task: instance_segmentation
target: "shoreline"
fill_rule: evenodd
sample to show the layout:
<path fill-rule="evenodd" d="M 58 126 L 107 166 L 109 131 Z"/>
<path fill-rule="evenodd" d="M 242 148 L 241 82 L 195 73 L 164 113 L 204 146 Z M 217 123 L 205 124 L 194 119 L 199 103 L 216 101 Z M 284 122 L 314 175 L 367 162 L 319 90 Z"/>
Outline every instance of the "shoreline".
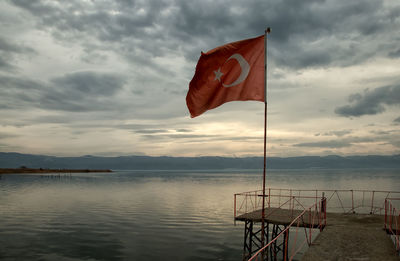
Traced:
<path fill-rule="evenodd" d="M 0 175 L 3 174 L 26 174 L 47 173 L 81 173 L 100 172 L 112 172 L 112 170 L 108 169 L 58 169 L 30 168 L 0 168 Z"/>

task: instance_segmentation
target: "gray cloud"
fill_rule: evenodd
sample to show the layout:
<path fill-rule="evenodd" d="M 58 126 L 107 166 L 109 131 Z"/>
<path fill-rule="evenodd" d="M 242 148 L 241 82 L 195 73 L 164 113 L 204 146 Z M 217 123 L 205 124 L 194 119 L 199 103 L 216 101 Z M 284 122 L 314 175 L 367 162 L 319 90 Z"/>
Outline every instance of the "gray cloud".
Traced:
<path fill-rule="evenodd" d="M 88 71 L 84 72 L 80 72 L 68 74 L 64 76 L 53 79 L 52 82 L 55 86 L 62 90 L 63 93 L 76 98 L 82 95 L 95 96 L 111 96 L 120 90 L 124 83 L 124 79 L 119 75 L 115 75 L 108 73 L 98 73 Z"/>
<path fill-rule="evenodd" d="M 120 76 L 107 73 L 87 72 L 78 72 L 69 74 L 53 79 L 48 83 L 35 81 L 28 79 L 5 76 L 0 76 L 0 84 L 3 88 L 0 89 L 0 93 L 3 99 L 0 100 L 0 107 L 11 109 L 22 109 L 37 108 L 66 111 L 94 111 L 111 110 L 117 106 L 110 101 L 111 97 L 123 87 L 124 81 Z"/>
<path fill-rule="evenodd" d="M 292 145 L 298 147 L 323 148 L 328 148 L 333 149 L 344 148 L 352 146 L 356 146 L 361 143 L 372 143 L 391 144 L 394 146 L 398 146 L 399 142 L 398 143 L 399 137 L 399 131 L 395 130 L 383 131 L 378 130 L 376 131 L 369 131 L 375 135 L 371 136 L 366 136 L 362 137 L 356 136 L 350 136 L 338 139 L 327 140 L 311 142 L 299 143 Z"/>
<path fill-rule="evenodd" d="M 327 136 L 335 136 L 340 137 L 344 136 L 353 132 L 352 130 L 339 130 L 335 131 L 332 131 L 326 132 L 322 135 Z"/>
<path fill-rule="evenodd" d="M 73 120 L 74 119 L 70 116 L 72 115 L 67 115 L 61 114 L 63 115 L 48 115 L 36 117 L 31 120 L 31 123 L 34 124 L 48 123 L 55 124 L 60 124 L 71 123 Z"/>
<path fill-rule="evenodd" d="M 143 129 L 141 130 L 136 130 L 133 132 L 140 134 L 152 134 L 167 133 L 168 131 L 169 130 L 159 129 Z"/>
<path fill-rule="evenodd" d="M 43 94 L 44 90 L 43 85 L 39 82 L 33 81 L 29 79 L 23 79 L 22 77 L 0 76 L 0 86 L 3 88 L 0 88 L 0 95 L 2 98 L 0 101 L 0 107 L 4 109 L 27 109 L 38 106 L 38 100 Z"/>
<path fill-rule="evenodd" d="M 329 76 L 337 70 L 349 77 L 348 71 L 340 67 L 359 65 L 370 60 L 376 60 L 384 66 L 395 67 L 399 52 L 397 31 L 400 26 L 400 5 L 392 1 L 385 3 L 380 0 L 348 1 L 344 0 L 308 1 L 285 0 L 279 1 L 242 0 L 200 1 L 174 0 L 67 1 L 62 4 L 50 1 L 8 0 L 3 3 L 0 18 L 1 31 L 0 44 L 0 112 L 2 126 L 36 126 L 40 129 L 49 127 L 40 123 L 53 124 L 75 138 L 82 138 L 82 134 L 100 131 L 115 135 L 123 134 L 121 138 L 122 148 L 126 137 L 137 139 L 137 149 L 149 153 L 197 153 L 179 149 L 176 144 L 196 144 L 195 149 L 212 144 L 218 150 L 223 151 L 218 142 L 226 141 L 238 147 L 240 142 L 253 144 L 262 141 L 262 137 L 250 136 L 235 137 L 214 132 L 205 136 L 210 129 L 200 127 L 207 123 L 220 124 L 225 121 L 241 121 L 248 112 L 258 114 L 256 107 L 248 107 L 234 119 L 217 117 L 229 110 L 222 109 L 201 119 L 189 120 L 184 97 L 200 53 L 229 42 L 257 36 L 263 33 L 267 25 L 273 29 L 268 41 L 271 88 L 272 106 L 269 114 L 279 133 L 282 121 L 290 114 L 292 118 L 307 120 L 311 123 L 308 128 L 311 133 L 315 116 L 327 117 L 336 96 L 323 98 L 328 102 L 314 109 L 293 111 L 303 99 L 292 99 L 298 92 L 307 97 L 315 94 L 316 99 L 333 91 L 331 84 L 314 94 L 315 80 L 320 84 L 318 74 L 314 76 L 310 68 Z M 350 148 L 342 153 L 349 153 L 361 139 L 349 137 L 353 131 L 326 127 L 324 120 L 313 140 L 299 141 L 300 136 L 290 140 L 282 139 L 283 147 L 298 141 L 297 147 Z M 371 90 L 350 96 L 347 104 L 337 108 L 337 114 L 345 116 L 368 113 L 367 103 L 372 101 L 372 113 L 378 113 L 392 104 L 399 104 L 386 97 L 394 94 L 391 88 L 382 90 Z M 395 77 L 379 72 L 374 79 L 376 86 L 397 85 Z M 342 141 L 311 142 L 340 137 Z M 390 142 L 394 135 L 389 133 L 383 142 Z M 170 143 L 170 146 L 156 145 L 157 141 Z M 241 106 L 233 107 L 233 112 L 240 112 Z M 112 151 L 125 151 L 118 148 L 108 148 Z M 249 124 L 250 119 L 244 119 L 243 124 Z M 79 147 L 77 143 L 64 146 Z M 341 118 L 328 118 L 330 122 Z M 95 145 L 104 148 L 100 141 Z M 160 149 L 154 151 L 152 145 Z"/>
<path fill-rule="evenodd" d="M 389 135 L 393 134 L 400 133 L 400 130 L 374 130 L 370 131 L 372 134 L 376 134 L 380 136 L 385 135 Z"/>
<path fill-rule="evenodd" d="M 16 53 L 34 53 L 34 51 L 32 48 L 17 44 L 13 43 L 8 40 L 4 39 L 5 38 L 0 37 L 0 51 Z"/>
<path fill-rule="evenodd" d="M 352 144 L 347 141 L 339 140 L 331 140 L 327 141 L 311 142 L 305 143 L 301 143 L 295 144 L 292 146 L 299 147 L 307 147 L 326 148 L 337 148 L 350 147 Z"/>
<path fill-rule="evenodd" d="M 378 135 L 388 135 L 392 132 L 388 131 L 371 131 L 371 133 Z"/>
<path fill-rule="evenodd" d="M 341 116 L 347 116 L 345 117 L 354 116 L 358 117 L 365 115 L 372 115 L 381 113 L 385 111 L 384 105 L 400 105 L 400 85 L 395 86 L 390 86 L 380 87 L 370 91 L 368 89 L 362 94 L 358 93 L 349 96 L 350 105 L 340 106 L 335 109 L 335 113 Z"/>
<path fill-rule="evenodd" d="M 397 49 L 397 50 L 389 52 L 388 56 L 392 58 L 399 58 L 400 56 L 400 49 Z"/>
<path fill-rule="evenodd" d="M 4 58 L 0 56 L 0 70 L 7 71 L 13 71 L 15 70 L 15 66 L 10 63 L 4 59 Z"/>
<path fill-rule="evenodd" d="M 22 45 L 13 43 L 11 41 L 7 40 L 0 36 L 0 70 L 2 70 L 8 72 L 13 72 L 17 69 L 14 63 L 17 55 L 22 54 L 31 54 L 35 53 L 33 49 L 29 47 L 26 47 Z"/>
<path fill-rule="evenodd" d="M 134 63 L 140 63 L 142 67 L 148 67 L 150 70 L 156 68 L 158 72 L 162 72 L 171 74 L 172 72 L 156 63 L 152 60 L 154 57 L 161 56 L 171 50 L 175 50 L 178 45 L 172 39 L 168 39 L 167 30 L 162 27 L 170 25 L 162 14 L 167 8 L 167 2 L 161 1 L 135 1 L 131 2 L 123 1 L 112 1 L 93 4 L 88 2 L 86 3 L 79 1 L 70 1 L 66 4 L 62 6 L 54 5 L 45 1 L 30 1 L 18 0 L 11 3 L 29 12 L 37 18 L 37 26 L 40 28 L 50 30 L 54 37 L 64 42 L 72 41 L 81 43 L 85 50 L 90 53 L 97 49 L 104 51 L 112 51 L 118 54 L 123 58 Z M 90 61 L 91 54 L 82 58 Z"/>
<path fill-rule="evenodd" d="M 168 131 L 164 132 L 158 132 L 150 133 L 143 132 L 142 137 L 148 140 L 156 141 L 157 140 L 165 141 L 168 140 L 172 140 L 179 143 L 182 139 L 185 142 L 193 143 L 210 142 L 226 141 L 235 142 L 245 142 L 262 141 L 264 137 L 250 136 L 242 136 L 238 137 L 234 136 L 215 135 L 192 134 L 172 133 L 168 133 Z M 134 131 L 137 133 L 142 133 L 139 131 Z M 150 135 L 154 133 L 156 135 Z"/>
<path fill-rule="evenodd" d="M 0 139 L 4 139 L 9 138 L 18 137 L 18 135 L 9 133 L 0 132 Z"/>
<path fill-rule="evenodd" d="M 201 142 L 208 141 L 212 138 L 218 136 L 216 135 L 204 135 L 198 134 L 200 135 L 194 134 L 159 134 L 153 135 L 149 134 L 145 134 L 140 137 L 142 137 L 148 140 L 157 141 L 161 140 L 162 141 L 171 141 L 171 140 L 176 142 L 183 139 L 188 140 L 192 143 L 193 142 Z"/>
<path fill-rule="evenodd" d="M 381 51 L 378 46 L 367 42 L 375 40 L 377 35 L 383 35 L 394 28 L 397 22 L 393 22 L 390 10 L 385 9 L 381 1 L 367 1 L 359 2 L 337 1 L 280 1 L 272 4 L 266 2 L 254 13 L 266 12 L 264 23 L 272 26 L 273 31 L 270 37 L 271 45 L 271 54 L 278 65 L 299 68 L 331 65 L 338 66 L 343 66 L 359 63 L 374 56 L 386 56 Z M 395 41 L 385 36 L 386 42 L 382 41 L 382 44 L 396 46 Z M 275 50 L 274 45 L 280 47 Z M 366 15 L 360 16 L 360 12 Z"/>
<path fill-rule="evenodd" d="M 394 120 L 395 123 L 400 123 L 400 117 L 399 117 L 395 119 Z"/>
<path fill-rule="evenodd" d="M 205 51 L 223 43 L 262 34 L 266 26 L 272 26 L 271 43 L 271 55 L 276 64 L 293 68 L 330 65 L 349 65 L 360 62 L 374 56 L 386 56 L 388 52 L 381 49 L 381 44 L 395 48 L 398 43 L 391 39 L 387 32 L 399 26 L 398 16 L 399 10 L 395 8 L 388 10 L 380 0 L 367 0 L 362 2 L 334 1 L 295 1 L 291 0 L 281 1 L 222 1 L 214 2 L 177 0 L 165 1 L 113 1 L 94 4 L 77 1 L 70 1 L 62 6 L 54 5 L 46 1 L 29 1 L 18 0 L 10 2 L 29 12 L 38 19 L 38 26 L 50 29 L 55 37 L 65 40 L 76 39 L 86 43 L 89 36 L 103 43 L 97 48 L 105 48 L 104 44 L 125 58 L 142 63 L 143 66 L 150 65 L 160 70 L 164 69 L 152 61 L 152 57 L 163 56 L 170 51 L 180 50 L 185 57 L 193 61 L 197 60 L 201 50 Z M 92 46 L 97 46 L 90 41 Z"/>
<path fill-rule="evenodd" d="M 163 128 L 165 127 L 163 125 L 149 124 L 119 124 L 112 127 L 119 129 L 135 130 L 158 129 Z"/>
<path fill-rule="evenodd" d="M 176 132 L 185 133 L 191 132 L 191 130 L 187 129 L 176 129 Z"/>

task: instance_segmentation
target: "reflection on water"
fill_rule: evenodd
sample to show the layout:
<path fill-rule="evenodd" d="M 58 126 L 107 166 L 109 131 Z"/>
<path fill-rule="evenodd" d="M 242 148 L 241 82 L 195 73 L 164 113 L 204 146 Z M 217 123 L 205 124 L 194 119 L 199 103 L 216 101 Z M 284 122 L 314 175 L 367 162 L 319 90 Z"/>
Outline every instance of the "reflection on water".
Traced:
<path fill-rule="evenodd" d="M 120 171 L 112 173 L 85 173 L 51 178 L 38 175 L 3 175 L 0 182 L 0 260 L 209 260 L 241 260 L 243 233 L 243 223 L 233 227 L 233 194 L 238 192 L 261 189 L 261 172 L 243 171 L 220 172 Z M 312 171 L 272 171 L 268 173 L 267 185 L 273 187 L 321 189 L 325 188 L 395 190 L 400 188 L 400 174 L 398 170 L 314 170 Z"/>

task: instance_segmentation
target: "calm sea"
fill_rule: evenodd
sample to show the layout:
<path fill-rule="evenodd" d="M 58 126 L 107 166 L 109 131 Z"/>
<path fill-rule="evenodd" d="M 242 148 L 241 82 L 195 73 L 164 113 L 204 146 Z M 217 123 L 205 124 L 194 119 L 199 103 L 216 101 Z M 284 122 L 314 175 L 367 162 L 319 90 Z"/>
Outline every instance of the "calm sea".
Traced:
<path fill-rule="evenodd" d="M 2 175 L 0 181 L 0 260 L 175 260 L 241 260 L 243 245 L 243 224 L 238 223 L 235 227 L 233 221 L 233 193 L 260 189 L 262 179 L 260 171 L 231 171 L 117 171 L 113 173 L 93 173 L 75 174 L 54 178 L 37 175 Z M 321 189 L 351 189 L 400 190 L 400 170 L 303 170 L 299 171 L 275 170 L 267 173 L 267 186 L 282 188 Z"/>

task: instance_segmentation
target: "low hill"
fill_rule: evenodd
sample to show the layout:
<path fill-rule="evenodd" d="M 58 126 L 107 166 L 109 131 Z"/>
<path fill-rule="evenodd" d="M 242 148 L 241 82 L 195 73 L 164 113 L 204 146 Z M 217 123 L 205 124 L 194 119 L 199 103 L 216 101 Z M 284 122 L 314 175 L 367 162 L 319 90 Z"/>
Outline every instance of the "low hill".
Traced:
<path fill-rule="evenodd" d="M 263 169 L 263 157 L 257 157 L 234 158 L 228 157 L 168 157 L 130 156 L 108 157 L 91 156 L 69 157 L 60 157 L 50 156 L 0 152 L 0 168 L 19 168 L 22 166 L 31 168 L 70 169 L 88 169 L 141 170 L 148 170 L 152 169 L 165 170 L 172 170 L 233 169 Z M 400 169 L 400 155 L 382 156 L 377 155 L 363 156 L 349 156 L 345 157 L 332 155 L 333 156 L 311 156 L 282 158 L 278 157 L 271 157 L 267 158 L 267 168 L 272 169 L 300 169 L 323 168 L 333 169 L 354 168 L 389 168 Z"/>

